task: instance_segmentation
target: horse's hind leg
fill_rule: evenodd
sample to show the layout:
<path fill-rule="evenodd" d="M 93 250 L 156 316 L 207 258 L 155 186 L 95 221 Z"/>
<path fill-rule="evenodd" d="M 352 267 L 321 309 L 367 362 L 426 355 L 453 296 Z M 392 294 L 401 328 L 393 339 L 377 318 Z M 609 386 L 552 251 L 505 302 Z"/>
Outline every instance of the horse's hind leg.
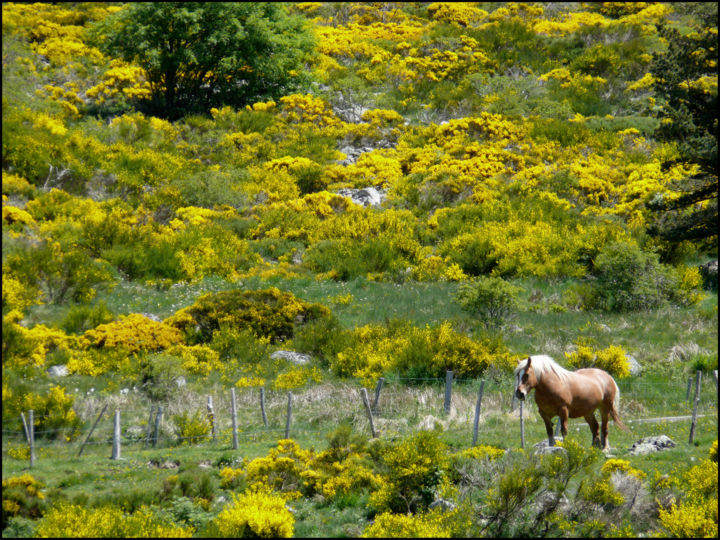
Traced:
<path fill-rule="evenodd" d="M 608 431 L 609 415 L 609 411 L 608 407 L 601 407 L 601 420 L 602 424 L 601 429 L 601 433 L 602 437 L 601 442 L 601 447 L 604 451 L 609 449 Z"/>
<path fill-rule="evenodd" d="M 559 418 L 558 420 L 560 424 L 561 432 L 564 440 L 567 435 L 567 431 L 569 414 L 569 410 L 565 407 L 562 407 L 559 412 Z"/>
<path fill-rule="evenodd" d="M 592 441 L 592 445 L 595 446 L 600 447 L 601 443 L 599 435 L 599 425 L 596 419 L 593 411 L 584 417 L 586 421 L 590 427 L 593 437 Z M 606 422 L 602 425 L 606 428 Z"/>

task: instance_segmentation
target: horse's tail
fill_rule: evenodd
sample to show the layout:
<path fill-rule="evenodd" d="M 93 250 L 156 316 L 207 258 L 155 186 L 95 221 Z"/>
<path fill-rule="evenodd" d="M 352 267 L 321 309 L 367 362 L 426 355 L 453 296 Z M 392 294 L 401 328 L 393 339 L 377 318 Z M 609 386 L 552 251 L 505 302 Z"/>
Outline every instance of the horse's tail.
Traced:
<path fill-rule="evenodd" d="M 609 412 L 615 424 L 624 431 L 628 433 L 632 433 L 624 424 L 620 419 L 618 412 L 620 404 L 620 391 L 618 386 L 614 379 L 611 379 L 615 387 L 615 393 L 613 401 L 613 405 Z"/>

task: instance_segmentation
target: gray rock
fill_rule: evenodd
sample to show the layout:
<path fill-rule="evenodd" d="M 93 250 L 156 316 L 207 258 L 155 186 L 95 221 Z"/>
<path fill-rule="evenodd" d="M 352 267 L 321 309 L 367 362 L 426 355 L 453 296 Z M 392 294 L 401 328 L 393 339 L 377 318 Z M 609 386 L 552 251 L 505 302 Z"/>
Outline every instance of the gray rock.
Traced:
<path fill-rule="evenodd" d="M 535 455 L 536 454 L 546 454 L 568 452 L 563 448 L 556 444 L 563 441 L 563 437 L 555 437 L 556 446 L 550 446 L 547 438 L 542 441 L 533 445 Z"/>
<path fill-rule="evenodd" d="M 386 197 L 386 194 L 384 190 L 380 190 L 374 187 L 366 187 L 368 188 L 356 189 L 342 189 L 337 192 L 337 194 L 351 199 L 354 203 L 365 207 L 370 206 L 379 207 L 384 201 Z"/>
<path fill-rule="evenodd" d="M 299 353 L 294 351 L 289 351 L 281 350 L 273 352 L 270 357 L 272 359 L 284 359 L 289 361 L 297 365 L 303 365 L 309 363 L 311 359 L 311 355 Z"/>
<path fill-rule="evenodd" d="M 636 359 L 632 355 L 626 354 L 625 357 L 628 362 L 631 376 L 635 376 L 640 375 L 642 371 L 642 367 Z"/>
<path fill-rule="evenodd" d="M 156 315 L 149 313 L 141 313 L 143 316 L 155 322 L 162 322 L 162 319 Z"/>
<path fill-rule="evenodd" d="M 69 375 L 69 372 L 66 365 L 57 365 L 47 368 L 47 374 L 52 377 L 63 377 Z"/>
<path fill-rule="evenodd" d="M 431 510 L 439 507 L 443 512 L 452 511 L 456 509 L 456 505 L 452 502 L 441 498 L 432 502 L 428 507 Z"/>
<path fill-rule="evenodd" d="M 676 443 L 666 435 L 659 435 L 661 436 L 646 437 L 633 444 L 627 451 L 632 455 L 643 455 L 675 447 Z"/>

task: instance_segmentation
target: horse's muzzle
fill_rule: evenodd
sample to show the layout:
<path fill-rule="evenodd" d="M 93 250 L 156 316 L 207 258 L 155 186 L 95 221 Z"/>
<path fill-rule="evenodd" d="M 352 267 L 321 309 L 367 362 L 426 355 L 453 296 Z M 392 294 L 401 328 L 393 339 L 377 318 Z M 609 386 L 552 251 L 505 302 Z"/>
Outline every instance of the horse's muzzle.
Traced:
<path fill-rule="evenodd" d="M 522 401 L 524 401 L 526 397 L 526 394 L 517 389 L 515 393 L 516 398 Z"/>

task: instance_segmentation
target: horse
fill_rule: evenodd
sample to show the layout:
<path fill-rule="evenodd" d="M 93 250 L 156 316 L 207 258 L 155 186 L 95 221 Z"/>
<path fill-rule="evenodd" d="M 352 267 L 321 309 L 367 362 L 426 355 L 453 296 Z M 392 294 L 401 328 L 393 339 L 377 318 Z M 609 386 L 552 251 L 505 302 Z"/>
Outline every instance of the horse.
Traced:
<path fill-rule="evenodd" d="M 580 369 L 573 372 L 562 367 L 547 355 L 535 355 L 519 361 L 514 373 L 516 378 L 515 396 L 523 401 L 532 389 L 535 389 L 535 399 L 540 414 L 545 424 L 550 446 L 555 446 L 552 418 L 558 415 L 563 438 L 567 435 L 567 419 L 583 417 L 589 425 L 593 438 L 592 444 L 605 450 L 609 449 L 608 434 L 608 420 L 610 416 L 617 426 L 630 434 L 630 430 L 621 421 L 618 415 L 620 391 L 612 376 L 603 370 L 595 368 Z M 593 412 L 600 407 L 602 426 L 602 439 L 598 433 L 599 426 Z"/>

